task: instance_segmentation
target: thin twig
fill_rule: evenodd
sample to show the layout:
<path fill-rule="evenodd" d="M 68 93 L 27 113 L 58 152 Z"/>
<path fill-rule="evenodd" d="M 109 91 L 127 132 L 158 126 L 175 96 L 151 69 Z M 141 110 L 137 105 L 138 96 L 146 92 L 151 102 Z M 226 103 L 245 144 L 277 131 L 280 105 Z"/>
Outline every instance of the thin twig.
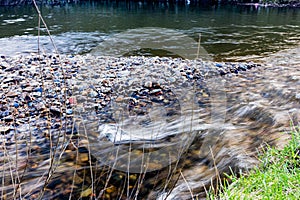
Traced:
<path fill-rule="evenodd" d="M 201 36 L 201 33 L 199 33 L 198 45 L 197 52 L 197 57 L 196 57 L 198 60 L 200 52 Z"/>
<path fill-rule="evenodd" d="M 215 158 L 214 157 L 213 152 L 211 148 L 211 145 L 209 148 L 212 156 L 214 167 L 217 179 L 216 177 L 217 184 L 216 182 L 216 185 L 215 194 L 218 192 L 219 184 L 221 184 L 221 181 L 220 174 L 217 167 Z"/>
<path fill-rule="evenodd" d="M 34 5 L 37 12 L 39 16 L 39 21 L 41 20 L 46 29 L 48 35 L 55 50 L 55 53 L 58 54 L 58 51 L 55 44 L 50 32 L 50 31 L 45 21 L 42 16 L 40 11 L 37 5 L 36 0 L 33 0 Z M 40 30 L 40 27 L 39 28 Z"/>
<path fill-rule="evenodd" d="M 182 172 L 182 170 L 180 170 L 180 174 L 186 184 L 188 188 L 192 199 L 194 200 L 194 197 L 193 192 L 190 186 L 184 176 Z"/>

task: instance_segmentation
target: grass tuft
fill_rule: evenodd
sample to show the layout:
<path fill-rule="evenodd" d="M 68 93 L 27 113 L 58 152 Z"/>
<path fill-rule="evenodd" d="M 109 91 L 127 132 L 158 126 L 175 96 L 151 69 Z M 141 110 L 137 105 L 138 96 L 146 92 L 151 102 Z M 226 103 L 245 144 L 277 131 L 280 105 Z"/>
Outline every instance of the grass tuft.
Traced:
<path fill-rule="evenodd" d="M 247 174 L 238 177 L 234 175 L 227 175 L 231 183 L 224 184 L 222 192 L 217 196 L 211 193 L 208 196 L 209 199 L 251 199 L 300 199 L 300 128 L 295 126 L 290 142 L 283 149 L 279 150 L 274 148 L 268 147 L 260 159 L 261 165 L 255 168 Z"/>

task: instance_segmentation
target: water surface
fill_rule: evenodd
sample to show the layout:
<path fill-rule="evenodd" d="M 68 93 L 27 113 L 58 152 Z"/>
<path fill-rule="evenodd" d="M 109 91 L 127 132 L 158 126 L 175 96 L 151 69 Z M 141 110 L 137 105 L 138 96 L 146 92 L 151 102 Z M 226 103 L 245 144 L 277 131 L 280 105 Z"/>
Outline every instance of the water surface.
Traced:
<path fill-rule="evenodd" d="M 118 39 L 130 43 L 126 37 L 122 39 L 122 33 L 137 29 L 150 28 L 158 28 L 161 35 L 165 35 L 164 30 L 172 30 L 189 37 L 197 44 L 199 40 L 199 34 L 201 34 L 201 46 L 216 60 L 252 60 L 266 56 L 283 49 L 291 48 L 300 41 L 300 10 L 288 8 L 257 8 L 249 6 L 205 6 L 182 4 L 127 2 L 91 2 L 77 3 L 59 7 L 40 6 L 41 12 L 53 37 L 59 53 L 78 54 L 84 54 L 95 50 L 99 44 L 113 39 L 118 33 Z M 0 50 L 0 54 L 9 55 L 20 54 L 37 51 L 38 36 L 38 17 L 35 10 L 31 5 L 23 7 L 0 7 L 0 45 L 7 47 Z M 55 52 L 44 26 L 42 26 L 40 39 L 41 49 L 47 52 Z M 136 51 L 132 54 L 148 54 L 171 55 L 173 54 L 145 48 L 147 50 Z M 118 41 L 114 43 L 106 42 L 104 49 L 119 48 L 114 46 Z M 164 38 L 160 41 L 162 48 L 166 42 Z"/>

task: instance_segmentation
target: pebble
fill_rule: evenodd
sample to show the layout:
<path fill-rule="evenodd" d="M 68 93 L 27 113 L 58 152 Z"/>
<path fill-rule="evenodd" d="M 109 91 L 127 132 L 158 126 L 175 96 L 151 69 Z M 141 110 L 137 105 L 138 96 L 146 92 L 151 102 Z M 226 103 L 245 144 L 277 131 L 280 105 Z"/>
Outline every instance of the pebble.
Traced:
<path fill-rule="evenodd" d="M 7 126 L 0 126 L 0 133 L 2 134 L 6 134 L 10 129 L 11 131 L 11 127 Z"/>
<path fill-rule="evenodd" d="M 121 102 L 125 99 L 121 96 L 118 96 L 115 100 L 117 102 Z"/>
<path fill-rule="evenodd" d="M 66 111 L 66 115 L 67 114 L 69 115 L 73 113 L 73 110 L 71 109 L 67 109 Z"/>
<path fill-rule="evenodd" d="M 1 94 L 6 96 L 13 108 L 20 111 L 19 116 L 37 116 L 49 112 L 56 116 L 61 116 L 64 109 L 67 115 L 73 114 L 72 106 L 76 106 L 78 98 L 70 96 L 65 103 L 71 107 L 61 109 L 65 93 L 72 94 L 71 87 L 68 87 L 70 80 L 74 80 L 79 84 L 95 79 L 98 83 L 89 84 L 94 87 L 81 88 L 81 95 L 88 95 L 82 99 L 95 98 L 98 102 L 94 105 L 99 109 L 105 109 L 112 99 L 118 103 L 123 102 L 128 94 L 122 94 L 126 85 L 128 92 L 137 93 L 134 98 L 135 104 L 145 107 L 146 98 L 152 96 L 151 101 L 168 103 L 169 101 L 160 85 L 175 84 L 179 81 L 185 82 L 207 76 L 214 70 L 213 74 L 225 75 L 232 73 L 236 74 L 256 66 L 254 63 L 219 63 L 206 62 L 199 60 L 188 60 L 154 57 L 150 58 L 144 57 L 116 58 L 108 57 L 78 56 L 44 56 L 32 55 L 27 57 L 23 56 L 17 57 L 6 57 L 0 60 L 1 66 L 5 66 L 5 70 L 2 75 L 1 84 L 2 89 Z M 149 74 L 152 77 L 158 77 L 159 81 L 155 83 L 150 80 L 145 79 Z M 165 67 L 172 68 L 173 72 L 166 71 L 163 75 L 159 71 Z M 10 112 L 1 110 L 1 117 L 3 118 L 8 117 Z M 40 73 L 40 68 L 35 66 L 40 63 L 44 65 L 44 73 Z M 141 82 L 140 78 L 145 80 L 143 85 L 136 85 L 137 82 Z M 120 94 L 114 97 L 114 90 L 120 91 Z M 42 88 L 40 80 L 43 75 L 44 81 Z M 93 62 L 96 61 L 97 65 L 93 71 Z M 60 63 L 66 71 L 62 73 Z M 66 83 L 63 77 L 67 77 Z M 61 86 L 67 86 L 66 90 Z M 6 122 L 11 119 L 6 118 Z M 116 85 L 119 85 L 118 90 Z M 151 68 L 144 68 L 148 66 Z M 92 72 L 92 74 L 87 73 Z"/>
<path fill-rule="evenodd" d="M 18 102 L 14 102 L 14 104 L 13 104 L 15 108 L 18 108 L 19 107 L 19 103 Z"/>
<path fill-rule="evenodd" d="M 42 93 L 43 91 L 44 90 L 40 87 L 36 87 L 38 88 L 35 88 L 35 92 L 39 92 Z"/>
<path fill-rule="evenodd" d="M 32 92 L 33 91 L 33 87 L 29 87 L 31 86 L 24 88 L 23 87 L 23 91 L 26 92 Z"/>
<path fill-rule="evenodd" d="M 112 100 L 121 106 L 126 106 L 132 115 L 144 115 L 156 105 L 165 106 L 167 111 L 165 115 L 171 119 L 171 113 L 175 113 L 181 107 L 176 99 L 176 94 L 172 93 L 173 89 L 189 87 L 191 82 L 213 76 L 241 73 L 246 70 L 256 66 L 252 63 L 244 63 L 240 65 L 233 63 L 220 63 L 206 62 L 199 60 L 189 60 L 153 57 L 134 57 L 124 58 L 83 56 L 51 55 L 31 55 L 27 56 L 5 57 L 0 57 L 0 133 L 5 135 L 4 142 L 12 151 L 22 155 L 27 155 L 28 151 L 25 139 L 30 135 L 38 150 L 41 155 L 36 155 L 41 159 L 45 159 L 49 154 L 51 148 L 50 141 L 54 144 L 58 137 L 63 135 L 58 131 L 67 130 L 67 135 L 78 135 L 80 130 L 73 131 L 73 120 L 76 116 L 77 111 L 83 112 L 85 119 L 92 118 L 96 119 L 104 123 L 110 123 L 114 121 L 114 114 L 110 104 Z M 84 162 L 89 161 L 88 154 L 80 154 L 79 161 Z M 19 143 L 25 146 L 18 145 L 13 137 L 21 138 Z M 136 176 L 129 176 L 130 180 L 136 180 Z M 39 167 L 31 167 L 32 173 Z M 206 98 L 210 94 L 203 93 Z M 90 196 L 90 190 L 85 194 Z M 13 150 L 17 145 L 18 151 Z M 148 123 L 146 118 L 143 123 Z M 37 67 L 41 64 L 43 68 Z M 162 69 L 165 73 L 161 73 Z"/>
<path fill-rule="evenodd" d="M 9 97 L 14 97 L 18 95 L 16 92 L 11 91 L 7 93 L 6 96 Z"/>
<path fill-rule="evenodd" d="M 77 103 L 77 101 L 75 97 L 70 97 L 69 99 L 69 103 L 72 105 L 76 105 Z"/>
<path fill-rule="evenodd" d="M 35 97 L 39 97 L 43 94 L 40 92 L 34 92 L 31 94 Z"/>

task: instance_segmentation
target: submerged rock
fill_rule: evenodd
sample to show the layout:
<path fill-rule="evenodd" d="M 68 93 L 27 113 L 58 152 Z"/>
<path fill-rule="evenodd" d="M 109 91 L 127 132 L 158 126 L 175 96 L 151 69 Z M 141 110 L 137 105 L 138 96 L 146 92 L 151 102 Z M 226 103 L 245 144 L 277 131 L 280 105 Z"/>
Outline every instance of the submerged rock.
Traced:
<path fill-rule="evenodd" d="M 0 108 L 0 158 L 0 164 L 3 168 L 2 175 L 5 179 L 5 187 L 10 188 L 9 179 L 19 175 L 15 171 L 24 173 L 20 196 L 34 195 L 44 188 L 44 171 L 48 171 L 53 158 L 56 169 L 50 180 L 49 193 L 45 194 L 45 198 L 51 199 L 56 197 L 52 192 L 59 188 L 67 196 L 72 194 L 76 199 L 94 183 L 96 196 L 103 199 L 128 198 L 128 192 L 119 193 L 129 177 L 128 187 L 138 198 L 159 199 L 170 193 L 169 200 L 176 197 L 191 198 L 185 180 L 179 175 L 179 170 L 190 184 L 196 198 L 204 194 L 203 185 L 208 187 L 215 176 L 215 166 L 220 173 L 228 172 L 230 166 L 234 171 L 251 169 L 257 162 L 255 156 L 256 148 L 266 142 L 275 145 L 280 143 L 286 136 L 277 134 L 278 130 L 282 131 L 288 128 L 289 114 L 296 123 L 299 118 L 298 84 L 296 79 L 289 76 L 293 66 L 268 66 L 251 63 L 224 63 L 205 62 L 201 60 L 189 60 L 153 57 L 131 57 L 125 58 L 82 56 L 33 55 L 26 57 L 0 57 L 0 66 L 5 66 L 5 70 L 17 66 L 8 72 L 1 69 Z M 16 157 L 20 167 L 11 174 L 10 166 L 14 166 Z M 14 195 L 13 191 L 4 189 L 8 198 Z M 12 154 L 5 154 L 4 145 Z M 96 177 L 91 178 L 90 173 L 92 169 Z M 26 190 L 36 183 L 37 188 Z M 112 179 L 107 178 L 111 168 Z M 39 64 L 44 66 L 40 72 Z M 298 75 L 296 70 L 294 76 Z M 6 160 L 10 162 L 8 166 Z"/>
<path fill-rule="evenodd" d="M 1 134 L 5 134 L 9 132 L 9 131 L 13 129 L 9 126 L 0 126 L 0 132 Z"/>

